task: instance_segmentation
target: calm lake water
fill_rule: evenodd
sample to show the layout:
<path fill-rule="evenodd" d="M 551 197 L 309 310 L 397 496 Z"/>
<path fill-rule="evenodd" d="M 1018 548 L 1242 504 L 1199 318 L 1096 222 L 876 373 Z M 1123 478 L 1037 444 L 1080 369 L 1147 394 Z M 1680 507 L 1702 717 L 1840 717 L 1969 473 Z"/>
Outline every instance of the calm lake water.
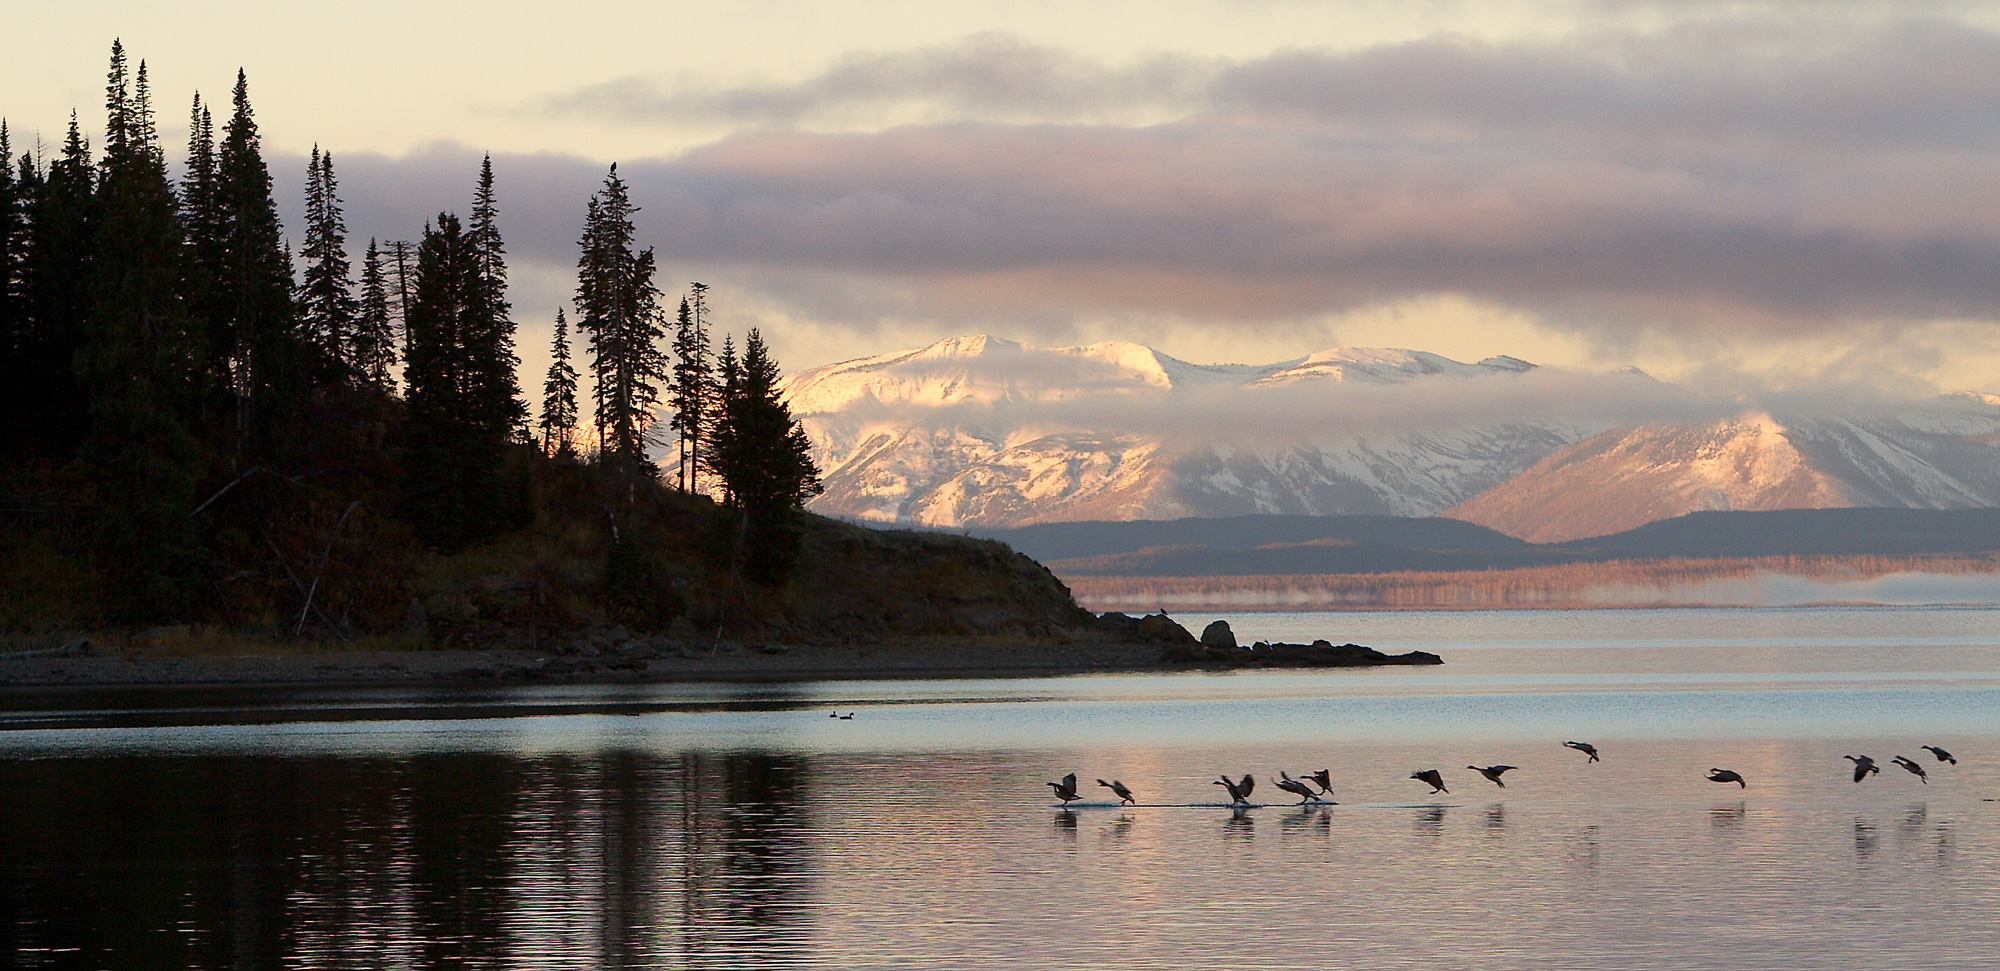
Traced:
<path fill-rule="evenodd" d="M 1993 968 L 1999 947 L 2000 695 L 2000 609 L 1878 609 L 1236 614 L 1239 637 L 1349 641 L 1442 653 L 1442 668 L 1006 680 L 483 690 L 132 691 L 104 696 L 0 695 L 0 961 L 19 968 L 576 968 L 993 967 L 1328 968 Z M 1270 779 L 1329 767 L 1339 805 L 1297 807 Z M 1256 774 L 1258 809 L 1223 808 L 1219 772 Z M 1043 783 L 1075 770 L 1092 802 L 1062 812 Z M 1143 805 L 1112 807 L 1096 777 L 1125 781 Z M 1874 755 L 1882 774 L 1854 785 L 1844 754 Z M 1513 763 L 1502 790 L 1462 766 Z M 1448 795 L 1406 778 L 1430 766 L 1444 771 Z M 1748 788 L 1705 781 L 1710 766 L 1738 769 Z M 1566 737 L 1598 743 L 1602 764 L 1559 746 Z M 1930 784 L 1887 762 L 1896 754 L 1920 759 Z M 1950 748 L 1960 765 L 1935 762 L 1923 743 Z"/>

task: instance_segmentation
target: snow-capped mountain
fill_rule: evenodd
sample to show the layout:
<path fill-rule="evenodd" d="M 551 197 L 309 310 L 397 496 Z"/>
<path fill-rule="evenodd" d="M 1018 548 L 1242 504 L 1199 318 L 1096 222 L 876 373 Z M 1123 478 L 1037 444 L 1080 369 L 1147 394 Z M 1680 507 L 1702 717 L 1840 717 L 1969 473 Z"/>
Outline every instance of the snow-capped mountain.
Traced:
<path fill-rule="evenodd" d="M 1196 365 L 1127 341 L 1042 349 L 988 336 L 970 336 L 801 372 L 786 378 L 782 390 L 816 446 L 827 490 L 813 508 L 829 515 L 940 526 L 1015 526 L 1050 521 L 1163 519 L 1268 513 L 1450 515 L 1533 540 L 1552 541 L 1603 534 L 1696 510 L 1861 506 L 1948 508 L 2000 505 L 2000 396 L 1968 394 L 1864 416 L 1743 409 L 1704 402 L 1629 368 L 1598 376 L 1551 370 L 1503 356 L 1469 364 L 1421 351 L 1342 347 L 1268 365 Z"/>
<path fill-rule="evenodd" d="M 1607 534 L 1694 511 L 1856 507 L 1963 508 L 2000 506 L 2000 403 L 1962 394 L 1892 414 L 1864 418 L 1773 414 L 1759 410 L 1704 424 L 1653 423 L 1608 431 L 1550 455 L 1519 476 L 1443 513 L 1535 542 L 1555 542 Z"/>
<path fill-rule="evenodd" d="M 1270 365 L 1194 365 L 1135 343 L 1107 342 L 1082 347 L 1036 348 L 989 336 L 972 336 L 806 371 L 786 378 L 784 393 L 817 447 L 827 491 L 813 506 L 823 514 L 940 526 L 1009 525 L 1080 519 L 1153 519 L 1257 513 L 1429 515 L 1504 482 L 1543 457 L 1610 426 L 1606 419 L 1536 416 L 1517 406 L 1498 418 L 1461 394 L 1503 398 L 1541 391 L 1523 384 L 1534 365 L 1505 356 L 1469 364 L 1418 351 L 1344 347 Z M 1648 383 L 1642 375 L 1612 379 Z"/>

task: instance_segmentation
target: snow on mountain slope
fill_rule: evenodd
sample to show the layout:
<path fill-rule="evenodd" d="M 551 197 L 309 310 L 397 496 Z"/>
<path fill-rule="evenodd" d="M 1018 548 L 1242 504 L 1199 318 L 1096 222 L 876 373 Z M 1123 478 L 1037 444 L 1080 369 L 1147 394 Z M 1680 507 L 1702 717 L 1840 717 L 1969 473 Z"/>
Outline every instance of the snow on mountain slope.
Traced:
<path fill-rule="evenodd" d="M 1794 408 L 1773 412 L 1695 398 L 1628 367 L 1604 376 L 1551 371 L 1505 356 L 1467 364 L 1422 351 L 1340 347 L 1269 365 L 1196 365 L 1127 341 L 1042 349 L 980 334 L 815 369 L 787 377 L 782 390 L 815 444 L 827 489 L 813 507 L 829 515 L 940 526 L 1015 526 L 1048 521 L 1162 519 L 1265 513 L 1451 515 L 1535 541 L 1554 541 L 1604 534 L 1696 510 L 1866 506 L 1953 508 L 2000 505 L 2000 397 L 1968 393 L 1860 416 Z"/>
<path fill-rule="evenodd" d="M 1555 542 L 1608 534 L 1695 511 L 1880 506 L 1943 509 L 2000 506 L 2000 406 L 1955 396 L 1887 416 L 1853 417 L 1749 413 L 1705 424 L 1655 423 L 1609 431 L 1552 454 L 1512 480 L 1442 513 L 1535 542 Z"/>
<path fill-rule="evenodd" d="M 1429 515 L 1510 478 L 1538 458 L 1610 425 L 1604 420 L 1491 419 L 1477 403 L 1429 392 L 1480 386 L 1485 393 L 1512 394 L 1533 365 L 1508 357 L 1467 364 L 1419 351 L 1343 347 L 1272 365 L 1194 365 L 1134 343 L 1107 342 L 1080 347 L 1036 348 L 982 334 L 814 369 L 787 378 L 782 391 L 814 442 L 827 489 L 812 508 L 830 515 L 941 526 L 1008 525 L 1079 519 L 1149 519 L 1265 513 Z"/>

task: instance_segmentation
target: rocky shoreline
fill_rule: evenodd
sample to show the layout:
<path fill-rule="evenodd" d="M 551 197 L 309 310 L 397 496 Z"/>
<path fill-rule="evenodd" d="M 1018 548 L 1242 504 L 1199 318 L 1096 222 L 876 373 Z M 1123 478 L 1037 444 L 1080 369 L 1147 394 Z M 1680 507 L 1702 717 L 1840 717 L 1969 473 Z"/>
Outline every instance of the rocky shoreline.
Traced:
<path fill-rule="evenodd" d="M 814 643 L 691 641 L 659 636 L 634 636 L 620 627 L 600 627 L 564 636 L 548 650 L 418 650 L 362 652 L 274 643 L 270 653 L 180 657 L 149 646 L 100 646 L 80 637 L 60 647 L 0 655 L 0 687 L 188 685 L 650 683 L 697 682 L 771 682 L 908 678 L 1007 677 L 1251 668 L 1313 668 L 1443 663 L 1434 653 L 1390 655 L 1358 645 L 1235 644 L 1225 625 L 1211 625 L 1200 640 L 1163 613 L 1139 618 L 1107 613 L 1091 624 L 1053 637 L 914 637 Z"/>

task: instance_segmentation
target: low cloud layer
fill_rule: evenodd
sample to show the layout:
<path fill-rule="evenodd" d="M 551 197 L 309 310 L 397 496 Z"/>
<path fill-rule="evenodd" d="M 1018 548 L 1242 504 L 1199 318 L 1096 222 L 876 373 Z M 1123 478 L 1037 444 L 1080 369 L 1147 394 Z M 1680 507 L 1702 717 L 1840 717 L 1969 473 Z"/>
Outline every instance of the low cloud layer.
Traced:
<path fill-rule="evenodd" d="M 1950 19 L 1873 18 L 1862 24 L 1716 15 L 1651 32 L 1579 30 L 1555 40 L 1491 43 L 1448 36 L 1341 51 L 1299 49 L 1241 60 L 1168 52 L 1112 63 L 994 33 L 935 48 L 853 54 L 805 80 L 731 85 L 629 78 L 537 101 L 530 110 L 654 125 L 712 124 L 735 133 L 673 158 L 628 160 L 619 166 L 640 206 L 639 229 L 673 275 L 725 279 L 768 317 L 863 334 L 881 323 L 1069 338 L 1091 320 L 1161 320 L 1253 334 L 1363 308 L 1449 295 L 1531 318 L 1604 347 L 1707 347 L 1816 340 L 1873 346 L 1951 325 L 1978 334 L 2000 319 L 2000 71 L 2000 34 Z M 508 241 L 535 309 L 562 299 L 586 200 L 606 163 L 549 154 L 495 156 Z M 403 157 L 335 154 L 358 234 L 413 237 L 426 216 L 467 204 L 477 156 L 448 146 Z"/>

